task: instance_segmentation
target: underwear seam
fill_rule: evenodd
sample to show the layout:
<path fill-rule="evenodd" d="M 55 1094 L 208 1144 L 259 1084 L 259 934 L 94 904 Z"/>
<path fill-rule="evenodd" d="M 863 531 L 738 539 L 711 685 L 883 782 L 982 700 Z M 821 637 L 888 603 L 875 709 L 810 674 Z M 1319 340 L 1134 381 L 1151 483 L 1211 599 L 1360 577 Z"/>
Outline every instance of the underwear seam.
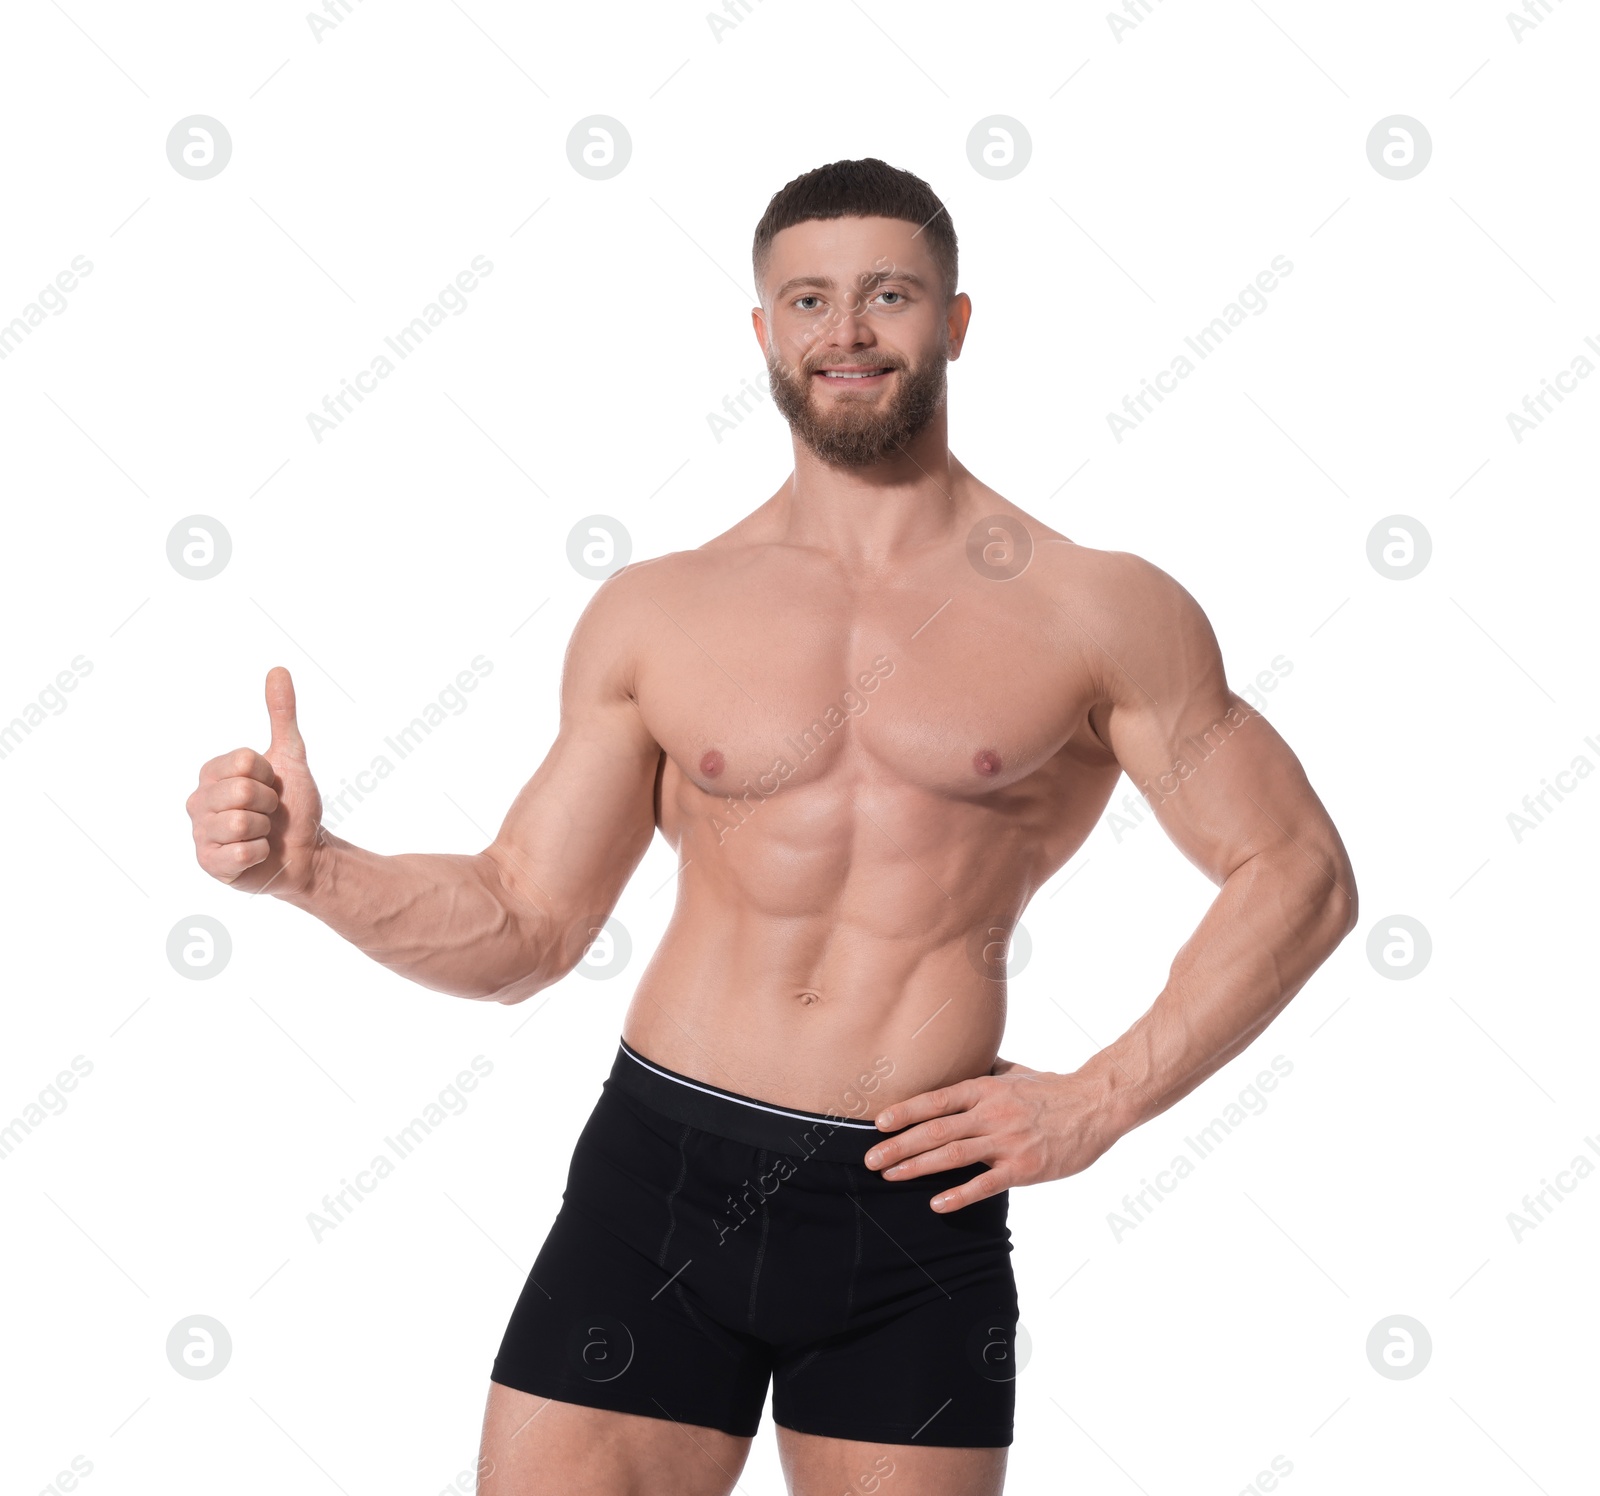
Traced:
<path fill-rule="evenodd" d="M 762 1229 L 754 1264 L 747 1318 L 747 1330 L 752 1334 L 755 1330 L 756 1299 L 760 1272 L 763 1263 L 771 1212 L 763 1199 L 762 1206 Z M 759 1179 L 765 1175 L 767 1167 L 767 1151 L 763 1148 L 760 1153 L 761 1164 L 757 1187 L 759 1192 Z"/>
<path fill-rule="evenodd" d="M 749 1109 L 815 1123 L 819 1122 L 866 1131 L 875 1131 L 875 1124 L 780 1107 L 750 1098 L 744 1098 L 673 1073 L 649 1061 L 628 1047 L 624 1041 L 619 1041 L 622 1053 L 646 1070 L 683 1087 Z"/>

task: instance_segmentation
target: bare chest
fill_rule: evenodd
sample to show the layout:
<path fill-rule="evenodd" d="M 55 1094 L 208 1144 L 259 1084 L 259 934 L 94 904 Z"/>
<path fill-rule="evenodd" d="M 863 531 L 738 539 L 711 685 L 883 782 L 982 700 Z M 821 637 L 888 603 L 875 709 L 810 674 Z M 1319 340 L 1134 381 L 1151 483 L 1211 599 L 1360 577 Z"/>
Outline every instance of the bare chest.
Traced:
<path fill-rule="evenodd" d="M 1085 726 L 1093 693 L 1086 669 L 1045 619 L 1021 605 L 999 609 L 989 597 L 895 595 L 846 611 L 836 600 L 734 599 L 680 605 L 650 645 L 636 690 L 645 721 L 666 752 L 674 786 L 718 797 L 832 782 L 899 786 L 954 800 L 980 799 L 1036 776 Z"/>

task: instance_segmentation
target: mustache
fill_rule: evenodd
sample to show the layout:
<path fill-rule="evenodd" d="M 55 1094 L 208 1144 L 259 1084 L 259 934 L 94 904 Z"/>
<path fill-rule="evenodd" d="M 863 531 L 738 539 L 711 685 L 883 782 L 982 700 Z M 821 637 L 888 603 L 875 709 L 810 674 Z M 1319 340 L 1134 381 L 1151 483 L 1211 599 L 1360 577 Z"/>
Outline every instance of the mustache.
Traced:
<path fill-rule="evenodd" d="M 783 372 L 792 376 L 809 375 L 825 368 L 880 368 L 903 371 L 908 366 L 904 360 L 896 356 L 883 356 L 855 359 L 839 360 L 821 356 L 813 356 L 805 359 L 797 366 L 780 359 L 772 360 Z"/>

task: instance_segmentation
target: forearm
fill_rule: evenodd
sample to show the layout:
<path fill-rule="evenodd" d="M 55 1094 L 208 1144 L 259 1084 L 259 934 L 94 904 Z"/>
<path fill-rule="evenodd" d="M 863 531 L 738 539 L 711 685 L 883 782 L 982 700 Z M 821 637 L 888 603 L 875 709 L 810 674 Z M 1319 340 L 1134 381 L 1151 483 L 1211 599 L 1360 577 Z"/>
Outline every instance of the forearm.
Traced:
<path fill-rule="evenodd" d="M 319 840 L 308 887 L 282 895 L 284 900 L 308 911 L 373 959 L 422 986 L 466 998 L 514 1002 L 554 977 L 539 974 L 551 955 L 550 922 L 505 885 L 496 862 L 485 854 L 376 854 L 323 831 Z"/>
<path fill-rule="evenodd" d="M 1168 1108 L 1249 1045 L 1301 988 L 1353 926 L 1356 915 L 1354 883 L 1347 863 L 1333 853 L 1316 860 L 1331 871 L 1321 872 L 1300 848 L 1291 845 L 1265 852 L 1249 860 L 1228 877 L 1199 926 L 1174 959 L 1167 982 L 1152 1006 L 1125 1034 L 1090 1059 L 1077 1074 L 1099 1090 L 1107 1144 Z"/>

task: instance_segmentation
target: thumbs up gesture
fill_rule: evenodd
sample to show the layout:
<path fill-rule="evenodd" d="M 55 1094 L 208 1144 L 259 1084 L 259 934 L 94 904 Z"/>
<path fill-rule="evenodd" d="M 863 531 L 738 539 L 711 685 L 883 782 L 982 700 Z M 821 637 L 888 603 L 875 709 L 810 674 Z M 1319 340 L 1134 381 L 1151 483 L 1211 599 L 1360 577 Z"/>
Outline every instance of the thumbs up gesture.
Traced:
<path fill-rule="evenodd" d="M 206 762 L 201 768 L 198 785 L 187 801 L 199 865 L 214 878 L 247 892 L 266 890 L 279 897 L 304 892 L 311 883 L 313 851 L 318 841 L 322 809 L 320 795 L 307 765 L 305 746 L 297 724 L 294 687 L 288 670 L 278 665 L 267 673 L 265 693 L 272 735 L 264 755 L 244 746 Z"/>

